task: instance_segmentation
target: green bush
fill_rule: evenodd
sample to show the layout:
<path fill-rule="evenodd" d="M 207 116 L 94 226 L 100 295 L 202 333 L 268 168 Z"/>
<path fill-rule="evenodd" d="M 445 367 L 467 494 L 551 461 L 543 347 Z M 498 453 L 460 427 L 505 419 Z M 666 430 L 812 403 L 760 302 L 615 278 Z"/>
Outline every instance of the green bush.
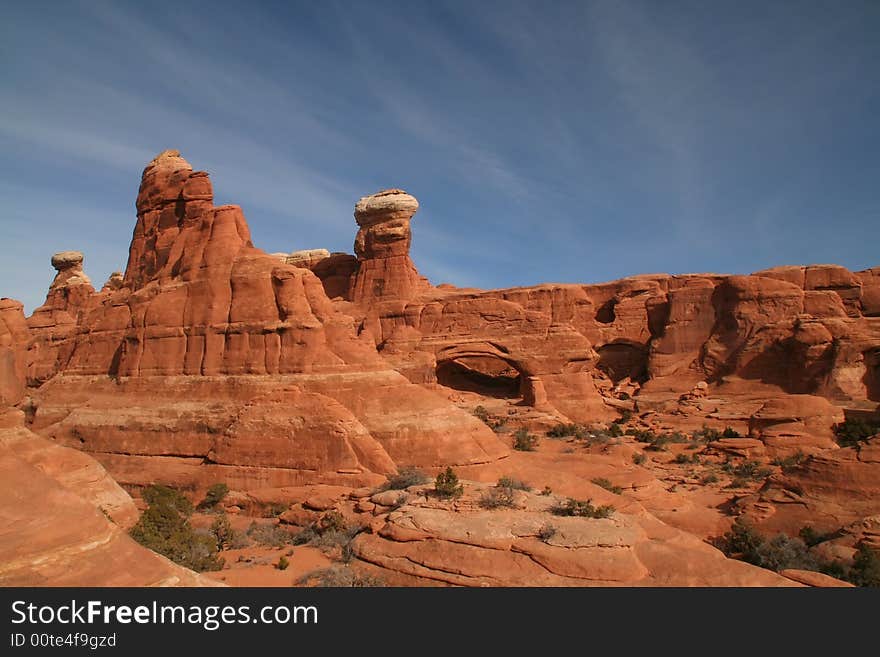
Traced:
<path fill-rule="evenodd" d="M 616 424 L 621 424 L 619 425 L 625 424 L 631 421 L 633 415 L 632 411 L 628 410 L 629 409 L 625 409 L 621 411 L 620 417 L 616 420 Z"/>
<path fill-rule="evenodd" d="M 612 505 L 602 505 L 598 507 L 594 506 L 591 500 L 583 501 L 568 498 L 565 502 L 555 506 L 550 510 L 553 514 L 561 516 L 571 516 L 592 518 L 597 519 L 610 517 L 614 513 L 615 509 Z"/>
<path fill-rule="evenodd" d="M 647 449 L 653 451 L 667 451 L 666 445 L 673 443 L 685 443 L 690 440 L 680 432 L 664 433 L 658 434 L 650 430 L 641 430 L 635 432 L 635 439 L 640 442 L 648 443 Z"/>
<path fill-rule="evenodd" d="M 508 476 L 504 476 L 499 478 L 496 484 L 497 487 L 503 487 L 510 488 L 515 490 L 530 491 L 531 487 L 523 481 Z"/>
<path fill-rule="evenodd" d="M 759 461 L 747 460 L 737 464 L 731 461 L 725 462 L 722 466 L 723 471 L 739 479 L 753 479 L 751 480 L 763 479 L 772 474 L 772 470 L 762 465 Z"/>
<path fill-rule="evenodd" d="M 484 492 L 479 502 L 480 506 L 486 509 L 509 508 L 514 507 L 514 489 L 507 487 L 503 487 L 495 486 Z"/>
<path fill-rule="evenodd" d="M 856 418 L 850 418 L 834 426 L 834 430 L 839 444 L 844 447 L 850 447 L 857 446 L 880 431 L 880 423 Z"/>
<path fill-rule="evenodd" d="M 458 477 L 451 467 L 447 467 L 446 470 L 437 475 L 434 486 L 435 492 L 439 497 L 447 499 L 458 497 L 463 493 L 463 487 L 459 482 Z"/>
<path fill-rule="evenodd" d="M 811 555 L 805 542 L 799 538 L 793 538 L 783 534 L 778 534 L 769 540 L 756 531 L 752 525 L 742 517 L 738 517 L 730 529 L 716 544 L 727 556 L 734 557 L 763 568 L 778 571 L 790 568 L 818 571 L 819 565 L 816 559 Z"/>
<path fill-rule="evenodd" d="M 282 555 L 279 559 L 275 566 L 276 569 L 281 570 L 285 570 L 289 567 L 290 563 L 289 559 L 286 556 Z"/>
<path fill-rule="evenodd" d="M 413 466 L 404 466 L 399 468 L 397 474 L 388 477 L 386 485 L 387 489 L 400 490 L 405 489 L 411 486 L 424 484 L 428 482 L 429 478 L 424 472 Z"/>
<path fill-rule="evenodd" d="M 835 532 L 822 534 L 810 526 L 803 526 L 799 532 L 799 537 L 804 541 L 807 546 L 812 547 L 830 539 L 835 536 Z"/>
<path fill-rule="evenodd" d="M 632 455 L 632 462 L 637 465 L 643 464 L 648 459 L 644 453 L 637 453 Z"/>
<path fill-rule="evenodd" d="M 142 494 L 148 506 L 129 533 L 139 543 L 179 564 L 196 571 L 220 570 L 225 563 L 218 556 L 218 545 L 217 538 L 209 532 L 195 531 L 188 522 L 193 510 L 191 504 L 181 493 L 165 486 L 155 485 L 145 488 Z"/>
<path fill-rule="evenodd" d="M 615 494 L 619 494 L 622 493 L 622 488 L 618 486 L 612 484 L 612 482 L 606 478 L 592 478 L 592 483 L 605 489 Z"/>
<path fill-rule="evenodd" d="M 680 453 L 675 456 L 674 462 L 678 464 L 699 464 L 700 460 L 699 455 L 695 453 L 689 455 L 685 453 Z"/>
<path fill-rule="evenodd" d="M 701 483 L 705 485 L 715 483 L 718 481 L 718 476 L 714 473 L 708 473 L 701 478 Z"/>
<path fill-rule="evenodd" d="M 866 544 L 862 543 L 859 548 L 854 558 L 849 578 L 852 583 L 858 586 L 875 588 L 880 586 L 880 553 L 868 547 Z"/>
<path fill-rule="evenodd" d="M 473 409 L 473 415 L 488 425 L 489 421 L 490 415 L 487 409 L 481 405 L 479 405 Z"/>
<path fill-rule="evenodd" d="M 568 424 L 560 423 L 555 425 L 547 431 L 547 436 L 551 438 L 579 437 L 583 437 L 582 434 L 584 431 L 583 427 L 577 424 Z"/>
<path fill-rule="evenodd" d="M 227 484 L 223 483 L 217 483 L 209 487 L 206 493 L 205 497 L 199 505 L 200 508 L 208 509 L 213 508 L 222 501 L 229 491 Z"/>
<path fill-rule="evenodd" d="M 742 436 L 739 432 L 728 426 L 724 430 L 721 437 L 730 439 L 731 438 L 738 438 Z"/>
<path fill-rule="evenodd" d="M 528 432 L 526 428 L 522 427 L 515 432 L 513 448 L 520 451 L 535 451 L 538 444 L 538 437 Z"/>
<path fill-rule="evenodd" d="M 192 502 L 176 489 L 164 485 L 154 484 L 143 489 L 141 495 L 144 501 L 150 506 L 169 506 L 179 513 L 188 517 L 192 514 L 193 510 Z"/>

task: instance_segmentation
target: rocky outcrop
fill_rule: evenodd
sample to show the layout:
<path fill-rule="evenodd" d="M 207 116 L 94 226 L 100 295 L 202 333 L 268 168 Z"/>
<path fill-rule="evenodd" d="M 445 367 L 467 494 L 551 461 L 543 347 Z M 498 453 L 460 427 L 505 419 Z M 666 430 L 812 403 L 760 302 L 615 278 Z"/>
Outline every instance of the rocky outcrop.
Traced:
<path fill-rule="evenodd" d="M 288 264 L 253 247 L 241 207 L 214 206 L 209 174 L 196 171 L 175 151 L 164 151 L 145 168 L 137 200 L 137 221 L 122 282 L 77 298 L 76 315 L 68 302 L 66 317 L 47 316 L 31 329 L 31 381 L 46 384 L 32 394 L 31 414 L 35 430 L 95 454 L 119 480 L 130 484 L 161 480 L 183 486 L 222 480 L 249 485 L 288 485 L 325 479 L 356 484 L 374 483 L 399 462 L 430 466 L 481 462 L 503 457 L 508 451 L 485 425 L 434 393 L 412 384 L 381 359 L 369 334 L 357 330 L 355 319 L 334 309 L 319 278 L 302 264 L 330 260 L 313 254 L 298 264 Z M 49 299 L 60 298 L 54 285 Z"/>
<path fill-rule="evenodd" d="M 325 249 L 310 249 L 306 250 L 294 251 L 285 257 L 285 262 L 301 268 L 312 269 L 320 262 L 325 259 L 330 257 L 330 252 Z"/>
<path fill-rule="evenodd" d="M 408 300 L 428 286 L 427 281 L 420 276 L 409 256 L 411 241 L 410 221 L 418 209 L 419 203 L 414 197 L 399 189 L 388 189 L 360 199 L 356 205 L 354 215 L 357 223 L 360 228 L 355 239 L 354 250 L 359 262 L 358 269 L 351 283 L 349 298 L 355 302 L 370 303 L 386 300 Z"/>
<path fill-rule="evenodd" d="M 376 524 L 376 532 L 359 534 L 351 546 L 357 559 L 371 565 L 392 582 L 470 586 L 794 586 L 795 581 L 729 558 L 696 537 L 663 524 L 648 514 L 616 511 L 607 518 L 559 517 L 549 511 L 562 501 L 554 497 L 518 492 L 513 508 L 490 510 L 480 508 L 478 500 L 490 487 L 467 482 L 464 496 L 453 502 L 438 500 L 417 489 L 404 496 L 408 501 Z"/>
<path fill-rule="evenodd" d="M 26 379 L 27 347 L 30 337 L 30 333 L 23 312 L 23 305 L 18 301 L 2 297 L 0 301 L 0 408 L 18 403 L 25 391 Z"/>
<path fill-rule="evenodd" d="M 20 411 L 0 416 L 0 515 L 0 586 L 216 586 L 215 582 L 177 565 L 137 544 L 124 531 L 138 518 L 132 501 L 99 464 L 85 454 L 52 444 L 21 426 Z"/>

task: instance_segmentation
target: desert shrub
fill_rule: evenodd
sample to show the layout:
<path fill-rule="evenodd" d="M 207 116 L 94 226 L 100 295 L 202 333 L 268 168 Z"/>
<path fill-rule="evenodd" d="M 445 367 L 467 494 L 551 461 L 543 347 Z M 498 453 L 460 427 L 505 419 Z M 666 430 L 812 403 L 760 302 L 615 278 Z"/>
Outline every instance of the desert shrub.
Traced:
<path fill-rule="evenodd" d="M 557 528 L 551 524 L 547 523 L 542 526 L 538 531 L 537 536 L 540 540 L 546 542 L 553 538 L 557 533 Z"/>
<path fill-rule="evenodd" d="M 643 453 L 637 453 L 632 455 L 632 462 L 637 465 L 640 465 L 646 462 L 647 456 Z"/>
<path fill-rule="evenodd" d="M 489 421 L 490 415 L 487 409 L 481 405 L 479 405 L 473 409 L 473 415 L 488 425 Z"/>
<path fill-rule="evenodd" d="M 428 482 L 429 478 L 424 472 L 413 466 L 404 466 L 399 468 L 397 473 L 389 477 L 385 486 L 389 489 L 405 489 L 411 486 L 424 484 Z"/>
<path fill-rule="evenodd" d="M 319 535 L 313 527 L 309 526 L 292 535 L 291 542 L 294 545 L 304 545 L 309 544 L 313 541 L 318 539 Z"/>
<path fill-rule="evenodd" d="M 451 467 L 447 467 L 446 470 L 438 474 L 435 480 L 434 490 L 437 495 L 442 498 L 454 498 L 460 496 L 463 492 L 463 487 L 460 483 L 457 475 Z"/>
<path fill-rule="evenodd" d="M 607 518 L 611 516 L 616 509 L 611 505 L 602 505 L 597 507 L 593 505 L 591 500 L 583 501 L 569 498 L 563 503 L 558 504 L 551 509 L 552 514 L 563 516 L 572 516 L 592 518 Z"/>
<path fill-rule="evenodd" d="M 592 478 L 592 483 L 605 489 L 615 494 L 619 494 L 622 492 L 622 488 L 618 486 L 612 484 L 612 482 L 606 478 Z"/>
<path fill-rule="evenodd" d="M 623 436 L 624 434 L 622 427 L 616 421 L 609 426 L 608 432 L 610 436 L 615 438 Z"/>
<path fill-rule="evenodd" d="M 649 429 L 643 430 L 636 430 L 633 434 L 637 441 L 647 443 L 652 443 L 656 438 L 656 433 Z"/>
<path fill-rule="evenodd" d="M 740 488 L 744 488 L 749 486 L 750 480 L 743 477 L 734 477 L 731 481 L 727 486 L 727 488 L 733 488 L 731 489 Z"/>
<path fill-rule="evenodd" d="M 810 526 L 803 526 L 799 532 L 799 537 L 804 541 L 807 546 L 812 547 L 817 545 L 835 536 L 835 532 L 827 533 L 823 533 L 819 532 Z"/>
<path fill-rule="evenodd" d="M 164 486 L 155 485 L 144 489 L 143 496 L 149 505 L 128 533 L 139 543 L 181 565 L 197 571 L 220 570 L 225 563 L 218 556 L 218 545 L 216 537 L 209 532 L 194 530 L 188 521 L 193 509 L 191 503 L 179 492 Z"/>
<path fill-rule="evenodd" d="M 279 570 L 285 570 L 289 567 L 290 563 L 289 559 L 285 555 L 281 555 L 277 563 L 275 564 L 275 568 Z"/>
<path fill-rule="evenodd" d="M 772 470 L 761 464 L 760 462 L 752 460 L 747 460 L 738 464 L 728 461 L 722 465 L 722 470 L 738 479 L 753 480 L 762 479 L 772 474 Z"/>
<path fill-rule="evenodd" d="M 479 502 L 480 506 L 486 509 L 509 508 L 514 507 L 514 493 L 512 488 L 508 487 L 495 486 L 484 492 Z"/>
<path fill-rule="evenodd" d="M 192 503 L 179 491 L 165 485 L 155 484 L 147 487 L 142 490 L 141 495 L 144 501 L 150 506 L 168 506 L 174 509 L 179 513 L 186 516 L 192 515 L 193 509 Z"/>
<path fill-rule="evenodd" d="M 718 476 L 714 473 L 708 473 L 701 478 L 701 483 L 705 485 L 715 483 L 718 481 Z"/>
<path fill-rule="evenodd" d="M 552 490 L 550 486 L 545 485 L 540 494 L 540 495 L 544 496 L 548 496 L 552 494 Z"/>
<path fill-rule="evenodd" d="M 308 545 L 318 548 L 347 563 L 352 557 L 351 542 L 362 529 L 358 526 L 347 526 L 342 515 L 335 511 L 328 511 L 308 526 L 304 528 L 290 538 L 290 542 L 294 545 Z"/>
<path fill-rule="evenodd" d="M 530 491 L 531 487 L 526 483 L 520 480 L 507 476 L 503 476 L 497 480 L 496 486 L 501 487 L 505 487 L 517 490 Z"/>
<path fill-rule="evenodd" d="M 868 547 L 866 544 L 862 543 L 853 559 L 853 564 L 849 574 L 849 580 L 854 584 L 858 586 L 869 587 L 875 588 L 880 586 L 880 553 Z"/>
<path fill-rule="evenodd" d="M 680 453 L 675 456 L 674 462 L 678 464 L 699 464 L 700 460 L 699 455 L 695 453 L 689 455 L 684 453 Z"/>
<path fill-rule="evenodd" d="M 694 432 L 692 436 L 695 441 L 706 442 L 712 442 L 721 438 L 722 433 L 716 429 L 704 426 L 702 428 Z"/>
<path fill-rule="evenodd" d="M 769 540 L 756 531 L 752 525 L 740 516 L 733 524 L 728 532 L 715 544 L 728 556 L 737 558 L 757 566 L 776 571 L 792 568 L 808 570 L 819 570 L 819 564 L 809 552 L 809 548 L 803 540 L 782 534 L 778 534 Z"/>
<path fill-rule="evenodd" d="M 787 472 L 796 468 L 803 464 L 808 458 L 803 452 L 797 451 L 796 453 L 786 457 L 778 457 L 772 461 L 772 464 L 782 468 L 783 472 Z"/>
<path fill-rule="evenodd" d="M 490 414 L 486 408 L 479 404 L 473 411 L 473 415 L 479 419 L 496 432 L 500 432 L 506 424 L 506 420 L 502 418 L 498 418 Z"/>
<path fill-rule="evenodd" d="M 526 428 L 522 427 L 515 432 L 513 448 L 520 451 L 535 451 L 538 443 L 538 437 L 532 434 L 530 434 Z"/>
<path fill-rule="evenodd" d="M 848 447 L 857 446 L 880 431 L 880 423 L 854 418 L 850 418 L 834 426 L 834 430 L 838 443 L 844 447 Z"/>
<path fill-rule="evenodd" d="M 203 500 L 199 505 L 199 508 L 208 509 L 213 508 L 222 501 L 229 491 L 228 485 L 224 483 L 216 483 L 209 487 Z"/>
<path fill-rule="evenodd" d="M 728 426 L 724 430 L 722 433 L 722 438 L 738 438 L 742 436 L 739 432 Z"/>
<path fill-rule="evenodd" d="M 228 518 L 224 513 L 216 517 L 211 526 L 210 530 L 216 541 L 218 550 L 222 550 L 227 549 L 232 546 L 235 540 L 235 533 Z"/>
<path fill-rule="evenodd" d="M 282 503 L 273 503 L 264 508 L 263 513 L 263 517 L 272 518 L 278 517 L 288 510 L 289 505 Z"/>
<path fill-rule="evenodd" d="M 294 543 L 292 534 L 278 525 L 252 522 L 246 533 L 248 537 L 256 543 L 260 545 L 271 547 L 282 547 L 290 543 Z"/>
<path fill-rule="evenodd" d="M 653 451 L 667 451 L 666 445 L 673 443 L 685 443 L 689 440 L 685 435 L 680 432 L 664 433 L 658 434 L 650 430 L 642 430 L 635 432 L 636 441 L 648 443 L 647 449 Z"/>
<path fill-rule="evenodd" d="M 491 509 L 514 506 L 514 490 L 528 491 L 532 489 L 527 484 L 521 481 L 510 477 L 504 476 L 499 479 L 494 487 L 486 491 L 481 497 L 480 504 L 483 508 Z"/>
<path fill-rule="evenodd" d="M 776 571 L 791 568 L 810 570 L 817 570 L 818 564 L 814 557 L 809 553 L 809 547 L 799 538 L 795 538 L 780 533 L 762 544 L 758 549 L 754 563 L 762 567 Z"/>
<path fill-rule="evenodd" d="M 625 409 L 621 411 L 620 417 L 616 421 L 616 423 L 621 425 L 627 423 L 631 421 L 633 415 L 632 411 L 628 410 L 629 409 Z"/>
<path fill-rule="evenodd" d="M 341 566 L 332 566 L 328 568 L 312 571 L 302 576 L 297 582 L 302 585 L 321 587 L 381 587 L 385 584 L 380 578 L 357 572 L 349 567 Z"/>
<path fill-rule="evenodd" d="M 580 425 L 572 423 L 570 424 L 560 423 L 555 425 L 547 431 L 547 436 L 551 438 L 560 438 L 571 437 L 582 438 L 586 437 L 587 430 Z"/>
<path fill-rule="evenodd" d="M 344 531 L 346 528 L 346 523 L 342 514 L 334 510 L 330 510 L 321 514 L 313 524 L 313 527 L 317 533 L 322 534 L 332 531 Z"/>

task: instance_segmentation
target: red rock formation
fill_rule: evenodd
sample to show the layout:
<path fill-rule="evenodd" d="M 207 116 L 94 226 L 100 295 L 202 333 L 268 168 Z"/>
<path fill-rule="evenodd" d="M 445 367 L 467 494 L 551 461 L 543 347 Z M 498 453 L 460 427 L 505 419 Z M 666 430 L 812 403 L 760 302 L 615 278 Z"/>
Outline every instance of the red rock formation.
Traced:
<path fill-rule="evenodd" d="M 429 285 L 408 255 L 417 199 L 397 189 L 362 198 L 356 206 L 355 256 L 316 249 L 269 255 L 254 247 L 240 207 L 214 205 L 209 174 L 196 171 L 175 151 L 165 151 L 145 168 L 136 202 L 137 218 L 124 274 L 114 274 L 97 293 L 82 270 L 82 254 L 67 251 L 52 258 L 58 273 L 43 305 L 25 322 L 18 302 L 0 301 L 0 405 L 19 403 L 31 385 L 25 409 L 31 429 L 61 445 L 87 451 L 121 483 L 137 486 L 157 482 L 200 489 L 221 480 L 242 491 L 328 484 L 345 487 L 374 486 L 399 465 L 496 467 L 513 462 L 502 440 L 470 413 L 475 404 L 493 401 L 514 414 L 523 409 L 543 427 L 559 421 L 600 422 L 634 409 L 643 427 L 694 431 L 708 421 L 719 428 L 732 424 L 750 435 L 713 441 L 705 449 L 710 458 L 783 459 L 802 452 L 811 456 L 800 471 L 776 474 L 759 493 L 740 494 L 739 505 L 767 525 L 790 530 L 808 522 L 807 511 L 837 525 L 879 512 L 873 502 L 871 442 L 858 451 L 837 449 L 831 429 L 847 408 L 871 413 L 880 401 L 880 268 L 854 273 L 834 265 L 774 268 L 748 276 L 655 274 L 590 285 L 545 285 L 488 291 Z M 778 583 L 786 580 L 724 561 L 717 552 L 636 513 L 605 531 L 622 549 L 610 555 L 578 526 L 569 529 L 570 546 L 548 546 L 527 532 L 506 531 L 500 562 L 486 517 L 436 517 L 435 509 L 411 508 L 357 542 L 361 558 L 393 572 L 406 557 L 411 576 L 455 583 Z M 689 513 L 654 479 L 644 487 L 645 506 L 666 522 L 698 527 L 719 525 L 718 518 L 692 502 Z M 17 458 L 54 476 L 57 452 L 16 439 Z M 527 514 L 506 519 L 520 529 L 537 519 Z M 694 568 L 674 574 L 684 548 Z M 361 500 L 364 513 L 382 508 L 381 501 Z M 571 559 L 585 550 L 599 560 Z M 474 522 L 482 528 L 459 540 Z M 85 464 L 79 472 L 101 474 Z"/>
<path fill-rule="evenodd" d="M 42 433 L 93 452 L 121 482 L 134 483 L 161 481 L 183 485 L 201 484 L 222 479 L 249 485 L 288 485 L 325 479 L 355 483 L 375 483 L 398 462 L 434 466 L 450 463 L 476 463 L 505 456 L 506 449 L 485 425 L 432 392 L 412 384 L 387 366 L 367 333 L 357 334 L 354 319 L 334 310 L 318 277 L 306 268 L 284 262 L 253 247 L 246 222 L 239 206 L 213 206 L 210 180 L 205 172 L 195 172 L 176 151 L 165 151 L 145 168 L 137 201 L 138 216 L 123 282 L 83 296 L 58 292 L 72 289 L 72 276 L 54 284 L 47 305 L 32 317 L 32 381 L 52 380 L 33 393 L 34 427 Z"/>
<path fill-rule="evenodd" d="M 357 234 L 354 247 L 360 265 L 351 284 L 349 298 L 354 301 L 368 304 L 386 300 L 408 300 L 428 285 L 427 281 L 420 276 L 409 256 L 411 241 L 410 220 L 419 207 L 416 199 L 402 190 L 388 189 L 360 199 L 355 208 L 355 218 L 360 228 Z"/>
<path fill-rule="evenodd" d="M 26 377 L 26 350 L 30 334 L 23 312 L 23 305 L 18 301 L 3 297 L 0 301 L 0 408 L 18 403 L 25 391 Z"/>
<path fill-rule="evenodd" d="M 0 586 L 214 586 L 215 582 L 177 565 L 139 545 L 124 532 L 137 519 L 137 511 L 131 499 L 107 474 L 99 464 L 83 453 L 55 445 L 23 428 L 20 411 L 0 415 L 0 507 L 0 537 Z"/>

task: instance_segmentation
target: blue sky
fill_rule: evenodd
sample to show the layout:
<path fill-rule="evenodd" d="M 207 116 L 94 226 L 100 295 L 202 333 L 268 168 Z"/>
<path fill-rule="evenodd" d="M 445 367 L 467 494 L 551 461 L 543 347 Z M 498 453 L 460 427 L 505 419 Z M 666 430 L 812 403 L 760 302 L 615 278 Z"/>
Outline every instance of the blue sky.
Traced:
<path fill-rule="evenodd" d="M 0 27 L 0 294 L 24 300 L 28 312 L 41 303 L 54 272 L 48 261 L 55 250 L 83 250 L 87 272 L 99 288 L 112 270 L 123 269 L 135 218 L 134 202 L 143 166 L 162 149 L 177 147 L 195 168 L 211 172 L 217 202 L 242 205 L 257 246 L 271 252 L 320 247 L 351 252 L 356 228 L 351 212 L 358 197 L 389 186 L 402 187 L 420 199 L 421 209 L 413 222 L 415 263 L 432 281 L 489 288 L 550 282 L 595 282 L 648 272 L 749 272 L 773 265 L 835 262 L 857 270 L 880 263 L 880 3 L 873 0 L 763 2 L 504 2 L 283 2 L 277 3 L 5 2 Z"/>

